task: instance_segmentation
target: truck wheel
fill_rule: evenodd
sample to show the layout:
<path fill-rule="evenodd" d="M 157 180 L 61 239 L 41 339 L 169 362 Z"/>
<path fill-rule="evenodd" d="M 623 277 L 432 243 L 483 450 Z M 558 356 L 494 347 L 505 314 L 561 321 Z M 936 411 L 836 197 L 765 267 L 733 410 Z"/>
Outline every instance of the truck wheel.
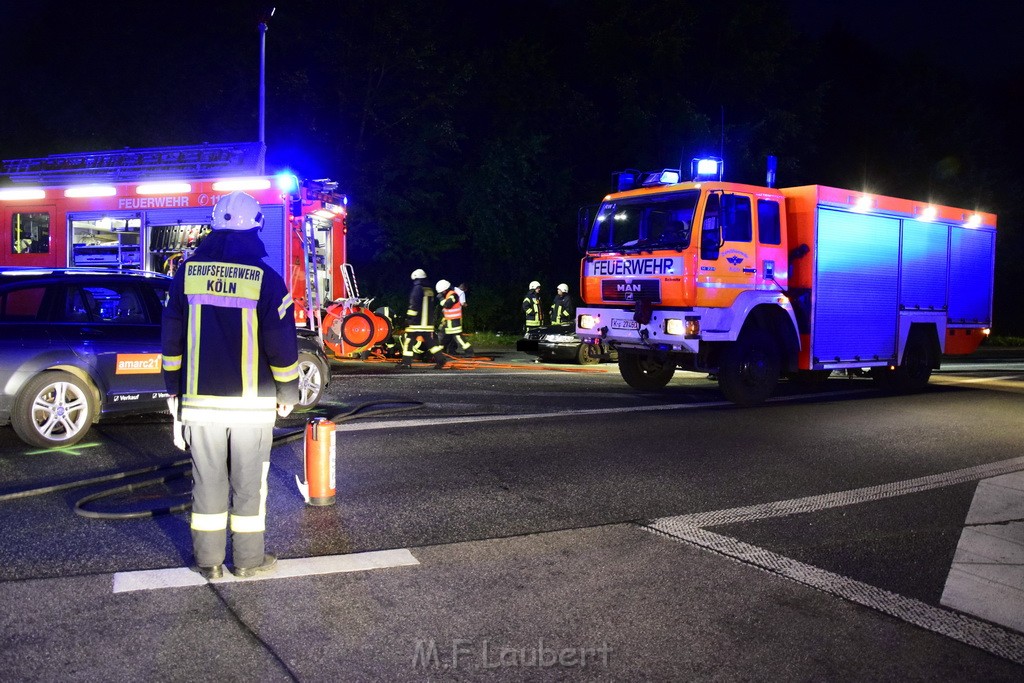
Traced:
<path fill-rule="evenodd" d="M 933 362 L 931 345 L 926 334 L 915 330 L 910 336 L 904 351 L 903 361 L 891 374 L 890 381 L 893 389 L 900 392 L 911 393 L 923 390 L 929 382 Z"/>
<path fill-rule="evenodd" d="M 583 365 L 590 365 L 599 363 L 601 360 L 601 353 L 600 346 L 596 344 L 581 343 L 577 350 L 576 359 L 578 364 Z"/>
<path fill-rule="evenodd" d="M 772 393 L 779 379 L 780 367 L 780 358 L 773 338 L 766 332 L 756 329 L 742 331 L 736 342 L 729 345 L 722 355 L 718 376 L 720 389 L 728 400 L 740 406 L 753 406 L 764 402 Z"/>
<path fill-rule="evenodd" d="M 83 439 L 96 415 L 97 407 L 92 390 L 85 381 L 65 371 L 50 371 L 40 374 L 25 384 L 15 401 L 11 416 L 11 423 L 17 435 L 25 442 L 36 447 L 45 448 L 74 445 Z"/>
<path fill-rule="evenodd" d="M 298 412 L 311 410 L 318 404 L 325 390 L 327 373 L 329 370 L 323 367 L 319 359 L 312 353 L 305 351 L 300 351 L 298 357 L 300 399 L 294 409 Z"/>
<path fill-rule="evenodd" d="M 671 360 L 659 360 L 651 354 L 626 352 L 619 351 L 618 365 L 621 375 L 628 385 L 636 389 L 645 390 L 660 390 L 674 377 L 675 365 Z"/>

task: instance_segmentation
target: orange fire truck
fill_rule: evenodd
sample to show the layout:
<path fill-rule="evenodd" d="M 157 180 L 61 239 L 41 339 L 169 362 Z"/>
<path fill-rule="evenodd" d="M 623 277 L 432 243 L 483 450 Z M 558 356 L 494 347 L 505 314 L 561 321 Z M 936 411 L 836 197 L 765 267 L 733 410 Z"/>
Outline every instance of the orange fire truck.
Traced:
<path fill-rule="evenodd" d="M 593 220 L 581 220 L 581 291 L 584 305 L 578 309 L 576 334 L 586 343 L 605 343 L 618 351 L 620 374 L 631 387 L 647 390 L 664 388 L 678 368 L 711 373 L 728 399 L 740 405 L 754 405 L 769 398 L 781 376 L 819 381 L 837 370 L 870 374 L 885 386 L 907 391 L 923 388 L 944 354 L 965 354 L 974 351 L 990 330 L 993 293 L 996 215 L 818 185 L 773 189 L 773 159 L 765 187 L 721 181 L 721 159 L 694 159 L 691 182 L 680 182 L 680 171 L 619 174 L 619 190 L 605 197 Z"/>
<path fill-rule="evenodd" d="M 380 328 L 381 324 L 350 291 L 354 283 L 346 259 L 347 199 L 330 180 L 301 180 L 289 173 L 263 175 L 263 143 L 230 143 L 179 147 L 141 148 L 3 161 L 0 177 L 0 266 L 116 268 L 172 273 L 209 231 L 213 207 L 221 196 L 236 189 L 248 192 L 260 202 L 266 221 L 260 236 L 268 251 L 267 262 L 288 281 L 296 302 L 296 324 L 316 326 L 323 307 L 328 309 L 325 327 L 340 326 L 351 316 L 349 339 L 358 336 L 359 347 L 338 339 L 328 346 L 339 355 L 349 355 L 374 342 L 362 327 Z"/>

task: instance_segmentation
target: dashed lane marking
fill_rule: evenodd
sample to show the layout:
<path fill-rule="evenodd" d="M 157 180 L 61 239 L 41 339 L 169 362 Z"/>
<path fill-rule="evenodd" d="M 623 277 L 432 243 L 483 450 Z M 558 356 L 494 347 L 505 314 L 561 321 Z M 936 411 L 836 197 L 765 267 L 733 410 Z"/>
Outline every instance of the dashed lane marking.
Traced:
<path fill-rule="evenodd" d="M 207 580 L 188 568 L 176 568 L 115 573 L 113 579 L 113 593 L 204 585 L 208 583 L 218 585 L 230 583 L 280 579 L 370 570 L 421 564 L 407 548 L 351 554 L 279 560 L 274 571 L 243 579 L 235 577 L 226 570 L 223 578 Z"/>
<path fill-rule="evenodd" d="M 1024 456 L 1012 459 L 888 484 L 795 499 L 693 514 L 655 519 L 640 526 L 646 530 L 717 553 L 776 575 L 787 578 L 855 603 L 880 611 L 910 623 L 1024 665 L 1024 636 L 958 612 L 934 606 L 830 572 L 731 537 L 709 531 L 707 527 L 813 512 L 904 495 L 998 476 L 1024 470 Z"/>

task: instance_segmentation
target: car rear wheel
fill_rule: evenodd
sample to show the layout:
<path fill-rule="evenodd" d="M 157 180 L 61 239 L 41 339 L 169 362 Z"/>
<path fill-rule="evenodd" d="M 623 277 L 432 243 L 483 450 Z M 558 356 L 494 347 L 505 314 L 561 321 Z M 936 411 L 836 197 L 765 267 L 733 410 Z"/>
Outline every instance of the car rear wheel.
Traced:
<path fill-rule="evenodd" d="M 36 376 L 26 384 L 16 399 L 11 417 L 12 427 L 22 440 L 34 446 L 45 448 L 74 445 L 83 439 L 96 415 L 97 407 L 92 390 L 86 382 L 72 374 L 62 371 L 49 371 Z"/>
<path fill-rule="evenodd" d="M 322 397 L 326 387 L 328 370 L 314 354 L 306 351 L 300 351 L 298 358 L 300 398 L 299 402 L 295 407 L 295 411 L 307 411 L 315 407 Z"/>

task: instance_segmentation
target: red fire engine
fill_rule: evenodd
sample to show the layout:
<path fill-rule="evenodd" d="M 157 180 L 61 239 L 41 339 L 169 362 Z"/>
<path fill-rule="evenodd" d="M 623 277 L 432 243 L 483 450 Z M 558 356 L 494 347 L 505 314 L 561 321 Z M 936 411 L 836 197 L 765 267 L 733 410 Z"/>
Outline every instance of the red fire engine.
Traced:
<path fill-rule="evenodd" d="M 780 376 L 820 380 L 834 371 L 867 372 L 887 386 L 907 390 L 922 388 L 944 354 L 965 354 L 974 351 L 991 327 L 996 215 L 818 185 L 773 189 L 773 168 L 766 187 L 721 181 L 721 160 L 694 160 L 693 182 L 681 182 L 678 169 L 650 174 L 620 174 L 619 191 L 606 196 L 593 222 L 582 228 L 581 292 L 585 305 L 577 309 L 577 335 L 586 342 L 607 344 L 618 351 L 620 373 L 630 386 L 647 390 L 663 388 L 678 367 L 713 374 L 727 398 L 744 406 L 767 399 Z"/>
<path fill-rule="evenodd" d="M 177 147 L 141 148 L 4 161 L 0 173 L 0 210 L 0 266 L 116 268 L 172 273 L 188 257 L 209 229 L 213 207 L 223 194 L 242 189 L 260 202 L 266 221 L 260 236 L 268 251 L 267 262 L 288 281 L 294 299 L 297 325 L 314 324 L 323 307 L 337 301 L 325 326 L 358 312 L 350 339 L 368 318 L 376 329 L 375 316 L 359 307 L 362 302 L 350 290 L 354 284 L 346 259 L 347 199 L 330 180 L 301 180 L 289 173 L 263 175 L 263 143 L 235 143 Z M 337 355 L 348 355 L 361 349 L 343 342 L 328 345 Z"/>

